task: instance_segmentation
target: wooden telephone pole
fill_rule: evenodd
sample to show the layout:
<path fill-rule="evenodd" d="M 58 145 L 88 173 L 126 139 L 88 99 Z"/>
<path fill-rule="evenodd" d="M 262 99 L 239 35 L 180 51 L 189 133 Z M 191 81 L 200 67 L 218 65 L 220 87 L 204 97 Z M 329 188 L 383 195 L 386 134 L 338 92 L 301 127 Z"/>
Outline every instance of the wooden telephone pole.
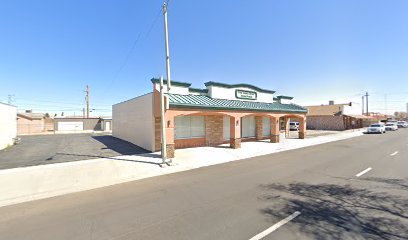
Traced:
<path fill-rule="evenodd" d="M 89 118 L 90 116 L 90 98 L 89 93 L 90 95 L 90 89 L 88 85 L 86 87 L 86 92 L 85 90 L 86 94 L 86 118 Z"/>

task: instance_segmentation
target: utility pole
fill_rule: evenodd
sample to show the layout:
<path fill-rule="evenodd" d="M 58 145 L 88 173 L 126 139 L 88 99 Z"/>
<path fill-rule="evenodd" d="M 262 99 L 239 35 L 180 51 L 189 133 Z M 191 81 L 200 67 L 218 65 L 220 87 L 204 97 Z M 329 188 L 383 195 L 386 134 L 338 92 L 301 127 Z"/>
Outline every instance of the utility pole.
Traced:
<path fill-rule="evenodd" d="M 368 97 L 369 95 L 367 91 L 365 96 L 366 98 L 366 115 L 368 116 L 369 115 L 368 108 Z"/>
<path fill-rule="evenodd" d="M 167 10 L 167 6 L 166 1 L 163 5 L 164 24 L 165 43 L 166 62 L 166 66 L 167 84 L 167 90 L 170 90 L 171 86 L 170 67 L 170 56 L 169 52 L 168 35 L 168 29 Z"/>
<path fill-rule="evenodd" d="M 90 110 L 89 106 L 90 104 L 89 105 L 90 99 L 89 95 L 90 93 L 90 89 L 88 85 L 86 87 L 86 92 L 85 90 L 86 94 L 86 112 L 87 110 L 86 118 L 89 118 Z"/>
<path fill-rule="evenodd" d="M 166 135 L 165 116 L 164 95 L 164 91 L 163 76 L 161 76 L 160 79 L 160 96 L 161 118 L 161 133 L 162 144 L 161 149 L 162 163 L 159 165 L 163 167 L 171 163 L 171 160 L 167 160 L 167 150 Z M 163 5 L 164 24 L 165 44 L 166 65 L 167 81 L 167 92 L 169 91 L 171 87 L 170 66 L 169 46 L 168 45 L 168 37 L 167 14 L 167 5 L 165 2 Z"/>
<path fill-rule="evenodd" d="M 364 115 L 364 94 L 362 97 L 362 115 Z"/>
<path fill-rule="evenodd" d="M 385 113 L 386 115 L 388 111 L 387 106 L 387 94 L 384 94 L 384 103 Z"/>

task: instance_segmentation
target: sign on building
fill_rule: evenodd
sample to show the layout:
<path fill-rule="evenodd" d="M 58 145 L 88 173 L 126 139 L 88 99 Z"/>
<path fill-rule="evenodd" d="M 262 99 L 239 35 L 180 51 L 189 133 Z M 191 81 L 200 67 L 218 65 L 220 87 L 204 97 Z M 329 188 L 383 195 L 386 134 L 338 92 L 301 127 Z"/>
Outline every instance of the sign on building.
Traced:
<path fill-rule="evenodd" d="M 240 90 L 236 90 L 235 93 L 236 98 L 241 99 L 252 100 L 256 100 L 257 98 L 257 93 L 252 91 Z"/>

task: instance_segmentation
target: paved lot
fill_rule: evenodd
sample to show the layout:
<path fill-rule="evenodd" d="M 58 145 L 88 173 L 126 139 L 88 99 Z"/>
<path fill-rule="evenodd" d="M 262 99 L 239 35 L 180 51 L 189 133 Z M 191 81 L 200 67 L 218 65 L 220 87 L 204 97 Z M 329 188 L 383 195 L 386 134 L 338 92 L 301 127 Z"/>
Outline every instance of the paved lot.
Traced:
<path fill-rule="evenodd" d="M 122 155 L 128 155 L 146 153 L 147 151 L 137 146 L 125 141 L 115 138 L 110 135 L 94 134 L 68 134 L 46 135 L 22 136 L 20 143 L 4 150 L 0 151 L 0 169 L 4 169 L 20 167 L 47 164 L 72 161 L 105 157 L 110 157 Z"/>
<path fill-rule="evenodd" d="M 403 130 L 380 135 L 366 135 L 346 140 L 274 154 L 173 174 L 136 181 L 99 189 L 0 208 L 0 239 L 28 240 L 33 239 L 148 239 L 154 240 L 167 239 L 226 239 L 247 240 L 298 211 L 300 215 L 268 235 L 263 239 L 372 239 L 376 240 L 393 239 L 408 239 L 408 172 L 408 131 Z"/>

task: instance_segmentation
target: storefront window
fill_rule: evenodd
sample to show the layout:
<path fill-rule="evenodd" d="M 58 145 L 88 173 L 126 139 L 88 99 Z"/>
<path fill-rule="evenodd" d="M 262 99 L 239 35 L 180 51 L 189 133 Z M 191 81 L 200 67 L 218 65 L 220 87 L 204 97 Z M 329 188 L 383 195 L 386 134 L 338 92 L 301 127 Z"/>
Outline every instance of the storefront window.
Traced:
<path fill-rule="evenodd" d="M 177 116 L 179 117 L 175 117 L 175 138 L 177 139 L 188 138 L 192 138 L 205 137 L 205 121 L 204 116 Z"/>
<path fill-rule="evenodd" d="M 270 130 L 271 132 L 270 123 L 271 125 L 270 118 L 268 117 L 263 117 L 262 119 L 263 125 L 262 123 L 263 127 L 263 136 L 270 136 Z"/>
<path fill-rule="evenodd" d="M 253 116 L 249 116 L 245 117 L 242 117 L 241 124 L 241 130 L 242 136 L 243 138 L 250 137 L 255 137 L 256 133 L 256 126 L 255 117 Z"/>

